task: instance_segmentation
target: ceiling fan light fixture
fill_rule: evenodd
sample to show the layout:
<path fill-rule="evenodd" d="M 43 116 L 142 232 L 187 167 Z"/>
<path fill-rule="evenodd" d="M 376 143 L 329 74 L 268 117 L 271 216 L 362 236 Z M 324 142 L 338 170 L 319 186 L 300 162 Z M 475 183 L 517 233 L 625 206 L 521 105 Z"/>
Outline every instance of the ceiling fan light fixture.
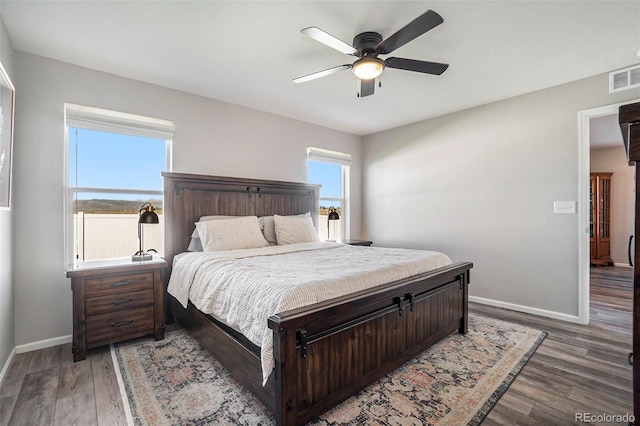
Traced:
<path fill-rule="evenodd" d="M 352 72 L 359 78 L 364 80 L 368 80 L 377 78 L 383 71 L 385 67 L 384 62 L 378 58 L 368 57 L 363 57 L 355 62 L 352 67 Z"/>

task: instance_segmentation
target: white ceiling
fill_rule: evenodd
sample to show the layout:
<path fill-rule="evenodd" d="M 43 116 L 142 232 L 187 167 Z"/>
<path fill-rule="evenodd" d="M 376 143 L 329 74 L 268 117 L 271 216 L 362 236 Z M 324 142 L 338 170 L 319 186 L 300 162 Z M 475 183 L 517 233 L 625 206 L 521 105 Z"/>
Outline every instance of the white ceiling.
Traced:
<path fill-rule="evenodd" d="M 592 149 L 609 148 L 617 146 L 623 146 L 624 143 L 622 137 L 617 114 L 604 116 L 595 118 L 591 118 L 589 123 L 590 129 L 590 148 Z"/>
<path fill-rule="evenodd" d="M 15 49 L 329 127 L 359 135 L 364 135 L 633 65 L 640 61 L 635 52 L 640 49 L 640 0 L 634 1 L 316 1 L 50 1 L 1 0 L 0 11 Z M 375 31 L 388 36 L 428 9 L 437 11 L 445 23 L 393 52 L 392 56 L 449 63 L 449 69 L 440 77 L 387 68 L 382 76 L 382 88 L 376 88 L 375 96 L 356 98 L 356 79 L 349 70 L 303 84 L 293 84 L 293 78 L 354 60 L 299 33 L 303 27 L 317 26 L 350 44 L 354 35 L 364 31 Z"/>

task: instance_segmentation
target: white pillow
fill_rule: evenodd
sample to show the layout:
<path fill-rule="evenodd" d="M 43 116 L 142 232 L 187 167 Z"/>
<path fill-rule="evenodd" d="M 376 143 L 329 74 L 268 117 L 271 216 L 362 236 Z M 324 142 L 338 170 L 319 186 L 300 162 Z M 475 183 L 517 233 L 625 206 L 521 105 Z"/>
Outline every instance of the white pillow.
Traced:
<path fill-rule="evenodd" d="M 190 242 L 188 246 L 187 251 L 203 251 L 203 247 L 198 233 L 197 227 L 195 227 L 192 233 Z M 240 216 L 218 215 L 211 215 L 207 216 L 201 216 L 198 222 L 208 221 L 211 220 L 232 219 L 246 216 Z"/>
<path fill-rule="evenodd" d="M 258 218 L 253 216 L 228 219 L 211 220 L 196 223 L 196 229 L 198 230 L 204 251 L 215 251 L 269 247 L 269 244 L 264 238 L 259 225 Z"/>
<path fill-rule="evenodd" d="M 275 227 L 274 216 L 260 216 L 259 220 L 265 239 L 272 245 L 277 244 L 277 239 L 275 231 Z M 291 215 L 291 217 L 310 217 L 310 213 L 309 212 L 297 215 Z"/>
<path fill-rule="evenodd" d="M 273 216 L 260 216 L 259 219 L 259 223 L 262 229 L 263 234 L 264 238 L 268 241 L 270 245 L 274 245 L 278 243 L 277 242 L 275 232 L 275 225 Z"/>
<path fill-rule="evenodd" d="M 312 219 L 310 216 L 284 216 L 274 215 L 275 231 L 278 245 L 301 243 L 307 242 L 320 241 L 318 233 L 314 227 Z"/>

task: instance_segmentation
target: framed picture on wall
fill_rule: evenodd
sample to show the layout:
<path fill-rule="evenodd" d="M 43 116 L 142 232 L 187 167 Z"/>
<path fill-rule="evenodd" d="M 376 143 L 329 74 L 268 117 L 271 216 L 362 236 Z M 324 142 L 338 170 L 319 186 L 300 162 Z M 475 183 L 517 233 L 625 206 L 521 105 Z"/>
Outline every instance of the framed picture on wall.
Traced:
<path fill-rule="evenodd" d="M 0 209 L 9 210 L 11 201 L 12 153 L 14 118 L 14 111 L 15 89 L 2 64 L 0 64 Z"/>

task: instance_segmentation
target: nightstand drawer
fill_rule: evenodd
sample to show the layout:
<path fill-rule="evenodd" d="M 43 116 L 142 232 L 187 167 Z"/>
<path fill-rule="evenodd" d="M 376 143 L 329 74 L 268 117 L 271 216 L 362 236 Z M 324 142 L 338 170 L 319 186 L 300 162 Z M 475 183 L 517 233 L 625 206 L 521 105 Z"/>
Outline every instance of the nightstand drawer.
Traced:
<path fill-rule="evenodd" d="M 152 305 L 154 302 L 154 296 L 152 287 L 140 291 L 126 292 L 95 297 L 86 298 L 86 316 L 101 314 L 114 311 L 125 310 L 141 306 Z"/>
<path fill-rule="evenodd" d="M 114 276 L 108 276 L 100 278 L 90 279 L 86 279 L 86 297 L 98 296 L 107 294 L 118 293 L 140 290 L 147 288 L 153 288 L 153 273 L 141 273 L 139 274 L 134 274 Z"/>
<path fill-rule="evenodd" d="M 153 306 L 147 306 L 124 311 L 120 311 L 98 315 L 88 316 L 87 321 L 86 339 L 88 346 L 97 346 L 115 341 L 126 340 L 131 339 L 149 334 L 153 334 L 154 329 Z"/>

